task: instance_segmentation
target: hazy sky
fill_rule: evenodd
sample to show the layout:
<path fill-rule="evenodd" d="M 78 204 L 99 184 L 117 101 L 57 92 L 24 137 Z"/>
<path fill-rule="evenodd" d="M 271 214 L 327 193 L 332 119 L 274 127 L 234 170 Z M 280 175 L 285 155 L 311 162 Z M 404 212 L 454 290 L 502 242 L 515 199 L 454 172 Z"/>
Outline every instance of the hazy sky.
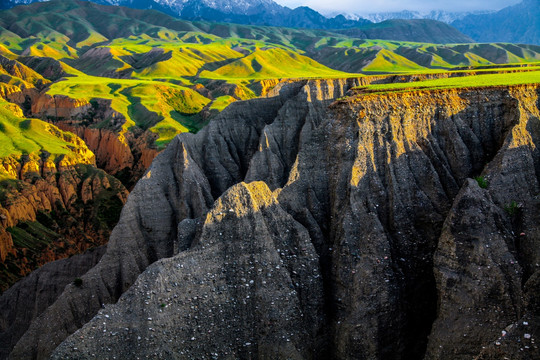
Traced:
<path fill-rule="evenodd" d="M 497 10 L 507 6 L 521 2 L 521 0 L 456 0 L 452 1 L 446 0 L 410 0 L 406 1 L 392 0 L 273 0 L 280 4 L 292 8 L 304 5 L 308 6 L 323 13 L 335 12 L 355 13 L 359 14 L 373 12 L 409 10 L 425 11 L 434 10 L 461 11 L 480 10 Z"/>

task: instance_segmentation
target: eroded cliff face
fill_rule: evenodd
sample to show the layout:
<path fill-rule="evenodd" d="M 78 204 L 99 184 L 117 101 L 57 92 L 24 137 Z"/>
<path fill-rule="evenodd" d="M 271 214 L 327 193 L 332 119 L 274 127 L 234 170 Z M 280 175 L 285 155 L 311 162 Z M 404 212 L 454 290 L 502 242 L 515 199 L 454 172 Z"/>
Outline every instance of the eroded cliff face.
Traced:
<path fill-rule="evenodd" d="M 157 137 L 155 133 L 147 130 L 137 129 L 127 132 L 122 130 L 122 126 L 126 121 L 125 116 L 111 108 L 111 101 L 106 99 L 95 99 L 91 102 L 59 95 L 51 96 L 45 93 L 41 93 L 29 99 L 31 105 L 29 115 L 52 122 L 61 129 L 75 134 L 83 140 L 91 151 L 95 154 L 96 164 L 99 168 L 120 179 L 128 188 L 132 188 L 135 183 L 143 174 L 159 151 L 154 143 Z M 98 125 L 106 121 L 105 127 Z"/>
<path fill-rule="evenodd" d="M 42 265 L 55 260 L 81 253 L 88 249 L 106 244 L 110 235 L 111 230 L 118 220 L 121 208 L 127 199 L 128 192 L 120 181 L 91 165 L 76 164 L 53 172 L 28 172 L 19 180 L 3 180 L 0 195 L 0 253 L 2 260 L 0 267 L 3 273 L 0 289 L 5 290 L 16 281 Z"/>
<path fill-rule="evenodd" d="M 40 93 L 31 100 L 31 115 L 42 119 L 51 118 L 72 118 L 81 117 L 88 112 L 92 105 L 87 100 L 81 99 L 74 99 L 66 96 L 56 95 L 52 96 L 45 93 Z"/>
<path fill-rule="evenodd" d="M 96 169 L 96 156 L 80 137 L 60 129 L 49 122 L 67 118 L 82 122 L 92 119 L 91 115 L 106 116 L 113 127 L 126 120 L 116 118 L 109 102 L 97 100 L 92 103 L 63 96 L 50 96 L 45 93 L 50 82 L 41 75 L 19 61 L 0 56 L 0 87 L 1 119 L 0 130 L 4 137 L 0 160 L 0 273 L 0 291 L 4 291 L 15 282 L 43 264 L 82 252 L 90 248 L 105 244 L 119 216 L 121 208 L 127 197 L 127 191 L 120 181 L 101 170 Z M 50 77 L 62 76 L 63 72 L 59 63 L 51 59 L 33 60 L 27 57 L 27 62 Z M 28 118 L 39 117 L 50 123 Z M 103 160 L 103 153 L 99 152 L 99 161 Z"/>
<path fill-rule="evenodd" d="M 118 132 L 108 129 L 86 127 L 75 124 L 71 121 L 63 121 L 58 123 L 58 126 L 64 130 L 72 132 L 82 138 L 90 149 L 95 153 L 97 166 L 112 175 L 118 178 L 124 183 L 127 188 L 132 188 L 136 182 L 143 175 L 159 152 L 154 143 L 158 135 L 149 131 L 133 131 L 120 135 Z"/>
<path fill-rule="evenodd" d="M 509 357 L 526 359 L 540 356 L 535 340 L 538 335 L 539 213 L 538 205 L 540 162 L 537 146 L 540 138 L 539 87 L 526 86 L 353 95 L 327 106 L 359 81 L 300 81 L 279 88 L 280 96 L 233 104 L 198 134 L 180 134 L 156 160 L 131 193 L 102 260 L 82 277 L 84 286 L 68 285 L 58 299 L 32 323 L 11 352 L 11 358 L 78 358 L 136 356 L 196 358 L 225 357 L 403 359 L 457 359 Z"/>

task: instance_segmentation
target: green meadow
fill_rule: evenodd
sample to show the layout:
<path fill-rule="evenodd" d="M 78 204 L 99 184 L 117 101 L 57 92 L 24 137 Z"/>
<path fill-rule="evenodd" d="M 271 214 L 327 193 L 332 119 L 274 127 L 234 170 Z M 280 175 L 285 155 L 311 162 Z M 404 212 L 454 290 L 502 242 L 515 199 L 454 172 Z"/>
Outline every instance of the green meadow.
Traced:
<path fill-rule="evenodd" d="M 72 159 L 80 159 L 84 158 L 88 161 L 92 161 L 91 157 L 93 156 L 81 140 L 71 133 L 60 130 L 55 126 L 37 119 L 29 119 L 23 118 L 22 114 L 16 105 L 0 100 L 0 158 L 13 157 L 17 159 L 24 155 L 39 155 L 43 153 L 50 153 L 50 159 L 54 161 L 60 156 L 66 156 Z M 0 172 L 0 177 L 2 177 L 2 172 Z"/>
<path fill-rule="evenodd" d="M 505 86 L 529 84 L 536 84 L 540 83 L 540 68 L 536 67 L 531 71 L 491 73 L 488 74 L 480 72 L 475 75 L 463 76 L 459 76 L 414 82 L 382 84 L 372 84 L 360 89 L 367 89 L 371 93 L 380 93 L 401 91 L 408 90 L 429 90 L 455 88 L 469 88 L 493 86 Z"/>

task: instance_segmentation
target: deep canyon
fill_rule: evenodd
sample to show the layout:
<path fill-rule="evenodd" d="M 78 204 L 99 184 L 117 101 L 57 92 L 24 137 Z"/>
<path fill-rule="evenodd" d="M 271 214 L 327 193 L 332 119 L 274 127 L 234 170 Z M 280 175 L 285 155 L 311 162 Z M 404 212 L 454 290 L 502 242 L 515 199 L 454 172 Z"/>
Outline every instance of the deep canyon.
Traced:
<path fill-rule="evenodd" d="M 540 357 L 538 348 L 540 272 L 540 182 L 540 88 L 536 85 L 452 89 L 410 90 L 370 93 L 353 89 L 360 80 L 306 80 L 279 85 L 271 97 L 233 103 L 197 134 L 179 134 L 155 160 L 129 196 L 106 248 L 46 265 L 5 292 L 0 301 L 11 306 L 0 321 L 3 358 L 164 358 L 419 359 L 532 359 Z M 75 285 L 69 276 L 58 276 L 64 286 L 46 286 L 56 280 L 50 273 L 69 274 L 71 268 L 82 281 Z M 20 321 L 12 322 L 14 314 L 30 308 L 37 309 Z"/>

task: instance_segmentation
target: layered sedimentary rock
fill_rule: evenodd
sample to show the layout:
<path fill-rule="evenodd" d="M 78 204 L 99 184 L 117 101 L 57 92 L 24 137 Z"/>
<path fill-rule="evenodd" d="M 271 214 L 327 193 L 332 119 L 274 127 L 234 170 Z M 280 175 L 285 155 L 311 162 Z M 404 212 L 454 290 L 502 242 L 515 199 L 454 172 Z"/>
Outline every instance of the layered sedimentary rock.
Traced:
<path fill-rule="evenodd" d="M 72 132 L 82 138 L 90 149 L 95 153 L 97 166 L 102 169 L 118 178 L 130 189 L 144 173 L 158 153 L 158 151 L 154 144 L 154 142 L 158 136 L 150 131 L 133 131 L 122 134 L 109 129 L 105 129 L 86 127 L 66 121 L 58 123 L 58 126 L 64 130 Z"/>
<path fill-rule="evenodd" d="M 112 229 L 118 219 L 121 208 L 127 198 L 128 192 L 119 180 L 90 165 L 78 164 L 54 172 L 42 173 L 28 173 L 20 180 L 8 180 L 3 182 L 0 203 L 0 254 L 2 262 L 0 265 L 3 275 L 0 285 L 2 292 L 17 280 L 40 266 L 52 261 L 83 252 L 88 249 L 106 244 Z"/>
<path fill-rule="evenodd" d="M 92 105 L 87 100 L 81 99 L 74 99 L 66 96 L 56 95 L 53 96 L 43 93 L 33 99 L 32 98 L 31 112 L 32 116 L 48 119 L 64 118 L 77 117 L 81 117 L 88 112 Z"/>
<path fill-rule="evenodd" d="M 156 160 L 131 193 L 102 260 L 82 277 L 83 286 L 68 285 L 62 295 L 31 324 L 12 351 L 11 358 L 74 358 L 153 357 L 210 358 L 214 357 L 407 359 L 416 358 L 469 359 L 475 356 L 492 359 L 501 354 L 514 358 L 534 358 L 539 352 L 534 340 L 538 333 L 539 215 L 539 88 L 532 86 L 422 91 L 381 94 L 354 94 L 327 107 L 359 81 L 302 81 L 279 87 L 280 96 L 233 104 L 198 134 L 180 134 Z"/>

